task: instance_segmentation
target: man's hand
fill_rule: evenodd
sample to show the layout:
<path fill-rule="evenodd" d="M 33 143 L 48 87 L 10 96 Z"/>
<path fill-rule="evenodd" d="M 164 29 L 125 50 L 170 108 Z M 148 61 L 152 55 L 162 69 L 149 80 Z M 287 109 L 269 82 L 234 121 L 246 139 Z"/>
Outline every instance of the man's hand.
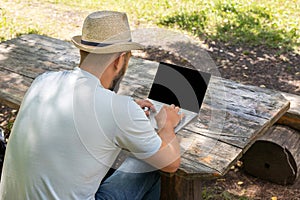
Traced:
<path fill-rule="evenodd" d="M 140 99 L 136 99 L 135 101 L 144 111 L 147 117 L 148 116 L 150 115 L 150 111 L 156 112 L 154 111 L 156 111 L 154 105 L 148 100 Z"/>
<path fill-rule="evenodd" d="M 169 127 L 175 128 L 180 121 L 184 116 L 183 114 L 179 114 L 180 108 L 178 107 L 173 104 L 169 106 L 165 105 L 164 105 L 160 111 L 155 117 L 158 125 L 158 129 L 160 130 L 162 128 L 166 126 L 171 126 Z"/>

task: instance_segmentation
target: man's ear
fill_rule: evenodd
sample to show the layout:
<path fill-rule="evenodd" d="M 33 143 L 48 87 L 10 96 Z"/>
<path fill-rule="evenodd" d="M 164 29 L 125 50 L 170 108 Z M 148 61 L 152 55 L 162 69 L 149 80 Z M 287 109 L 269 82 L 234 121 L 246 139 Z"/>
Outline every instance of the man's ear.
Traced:
<path fill-rule="evenodd" d="M 125 61 L 125 55 L 127 54 L 123 53 L 116 59 L 115 59 L 114 63 L 113 67 L 114 65 L 114 70 L 118 72 L 122 69 L 124 61 Z"/>

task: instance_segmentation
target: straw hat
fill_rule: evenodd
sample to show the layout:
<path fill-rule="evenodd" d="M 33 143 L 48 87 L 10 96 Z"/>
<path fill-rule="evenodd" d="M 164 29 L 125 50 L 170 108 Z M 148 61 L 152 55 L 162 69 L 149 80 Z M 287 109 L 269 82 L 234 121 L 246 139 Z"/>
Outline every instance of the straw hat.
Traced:
<path fill-rule="evenodd" d="M 113 11 L 98 11 L 92 13 L 88 15 L 83 24 L 82 32 L 82 36 L 73 36 L 72 41 L 76 47 L 82 50 L 93 53 L 100 54 L 124 52 L 132 50 L 141 49 L 144 47 L 138 43 L 132 42 L 130 29 L 126 13 L 117 12 Z"/>

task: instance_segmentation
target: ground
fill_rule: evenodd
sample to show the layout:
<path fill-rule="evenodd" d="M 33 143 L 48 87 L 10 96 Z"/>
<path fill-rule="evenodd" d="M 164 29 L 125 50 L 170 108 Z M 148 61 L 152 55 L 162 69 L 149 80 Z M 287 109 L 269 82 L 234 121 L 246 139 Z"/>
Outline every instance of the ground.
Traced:
<path fill-rule="evenodd" d="M 250 47 L 243 45 L 232 45 L 214 41 L 202 41 L 207 46 L 206 50 L 215 62 L 222 77 L 246 84 L 259 86 L 300 95 L 300 55 L 292 52 L 287 52 L 280 49 L 273 49 L 262 46 Z M 277 199 L 300 199 L 300 178 L 295 184 L 288 186 L 282 186 L 270 183 L 256 178 L 246 174 L 239 166 L 234 166 L 225 176 L 218 179 L 203 182 L 204 192 L 205 199 Z M 64 16 L 68 20 L 63 22 L 63 26 L 69 23 L 70 27 L 64 28 L 57 32 L 57 38 L 65 37 L 69 38 L 71 31 L 75 26 L 77 30 L 80 25 L 76 24 L 81 22 L 81 18 L 76 17 L 74 26 L 74 21 L 69 21 L 78 13 L 65 11 L 64 9 L 59 10 L 51 5 L 41 5 L 37 3 L 32 6 L 26 12 L 21 4 L 15 5 L 10 5 L 11 2 L 5 2 L 3 6 L 9 8 L 18 7 L 16 15 L 27 14 L 30 20 L 33 12 L 38 12 L 36 8 L 43 13 L 53 13 L 52 18 Z M 178 64 L 188 64 L 178 55 L 172 54 L 172 52 L 166 52 L 161 49 L 149 49 L 134 55 L 156 61 L 166 61 Z M 0 103 L 0 127 L 5 130 L 7 136 L 15 118 L 17 111 Z"/>

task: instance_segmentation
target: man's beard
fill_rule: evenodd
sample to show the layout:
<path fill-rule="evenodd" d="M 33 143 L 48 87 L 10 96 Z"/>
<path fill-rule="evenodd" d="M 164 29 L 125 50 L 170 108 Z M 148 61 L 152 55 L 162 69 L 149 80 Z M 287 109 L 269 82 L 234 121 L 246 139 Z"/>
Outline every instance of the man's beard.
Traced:
<path fill-rule="evenodd" d="M 126 67 L 125 64 L 122 68 L 122 70 L 118 73 L 119 74 L 115 76 L 109 88 L 108 89 L 112 91 L 117 92 L 119 88 L 120 82 L 121 82 L 124 75 L 126 71 Z"/>

